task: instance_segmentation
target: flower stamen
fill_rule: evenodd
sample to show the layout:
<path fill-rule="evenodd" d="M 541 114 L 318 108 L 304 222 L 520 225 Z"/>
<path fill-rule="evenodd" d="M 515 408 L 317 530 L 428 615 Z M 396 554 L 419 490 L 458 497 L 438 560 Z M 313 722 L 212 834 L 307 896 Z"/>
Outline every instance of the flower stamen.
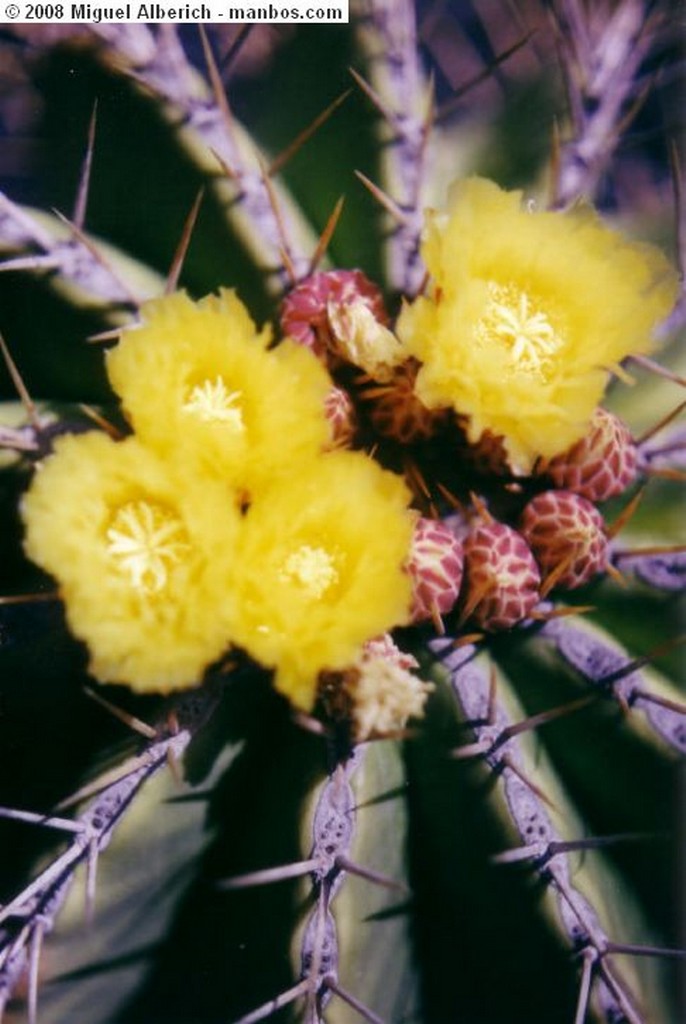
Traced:
<path fill-rule="evenodd" d="M 488 287 L 489 298 L 485 313 L 476 325 L 476 337 L 481 342 L 505 342 L 510 366 L 515 370 L 544 380 L 552 368 L 552 357 L 556 355 L 564 344 L 564 339 L 551 323 L 546 313 L 536 308 L 530 297 L 526 292 L 511 285 L 504 286 L 490 281 Z"/>
<path fill-rule="evenodd" d="M 307 597 L 314 600 L 320 599 L 339 578 L 334 559 L 326 549 L 318 546 L 314 547 L 304 544 L 289 555 L 283 565 L 279 575 L 282 580 L 296 583 L 304 592 Z"/>
<path fill-rule="evenodd" d="M 246 430 L 240 405 L 242 391 L 229 391 L 222 377 L 218 374 L 214 382 L 208 379 L 197 385 L 191 390 L 187 400 L 182 407 L 183 411 L 193 415 L 204 422 L 216 422 L 228 424 L 236 433 L 241 433 Z"/>
<path fill-rule="evenodd" d="M 164 507 L 148 501 L 140 500 L 126 503 L 117 510 L 107 531 L 107 552 L 113 564 L 128 580 L 134 590 L 148 595 L 160 592 L 168 583 L 170 568 L 178 563 L 190 549 L 185 529 L 180 519 Z"/>

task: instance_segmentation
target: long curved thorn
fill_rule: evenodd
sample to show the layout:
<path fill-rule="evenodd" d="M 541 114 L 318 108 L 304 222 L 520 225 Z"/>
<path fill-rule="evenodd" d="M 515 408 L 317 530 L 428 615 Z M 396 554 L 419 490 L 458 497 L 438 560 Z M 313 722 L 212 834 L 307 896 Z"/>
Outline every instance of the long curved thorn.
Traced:
<path fill-rule="evenodd" d="M 677 418 L 686 408 L 686 400 L 678 405 L 665 416 L 660 419 L 657 423 L 650 427 L 640 435 L 633 440 L 637 447 L 640 447 L 657 434 Z M 683 383 L 686 384 L 686 379 Z"/>
<path fill-rule="evenodd" d="M 630 660 L 620 668 L 597 680 L 598 685 L 610 686 L 645 667 L 658 658 L 668 653 L 686 643 L 686 633 L 682 633 L 654 647 L 645 654 Z"/>
<path fill-rule="evenodd" d="M 408 217 L 391 197 L 359 170 L 355 170 L 354 173 L 358 179 L 377 201 L 394 219 L 399 224 L 407 226 L 411 223 Z"/>
<path fill-rule="evenodd" d="M 97 838 L 94 837 L 89 844 L 86 865 L 85 908 L 85 919 L 87 925 L 91 925 L 94 919 L 96 889 L 97 885 L 97 874 L 99 851 Z"/>
<path fill-rule="evenodd" d="M 365 78 L 351 66 L 347 69 L 355 82 L 376 108 L 383 117 L 395 127 L 398 119 L 398 113 L 391 108 Z"/>
<path fill-rule="evenodd" d="M 686 378 L 679 375 L 646 356 L 642 355 L 632 355 L 628 357 L 631 361 L 650 372 L 673 382 L 682 387 L 686 387 Z"/>
<path fill-rule="evenodd" d="M 85 826 L 79 822 L 57 816 L 40 814 L 35 812 L 23 811 L 5 807 L 0 807 L 0 819 L 15 820 L 48 828 L 53 828 L 62 831 L 79 834 L 85 831 Z"/>
<path fill-rule="evenodd" d="M 335 865 L 339 868 L 373 883 L 389 889 L 405 893 L 410 892 L 404 884 L 356 863 L 348 858 L 344 855 L 338 855 L 335 859 Z"/>
<path fill-rule="evenodd" d="M 679 269 L 682 275 L 686 274 L 686 208 L 683 197 L 683 181 L 680 157 L 676 141 L 672 140 L 669 148 L 670 164 L 674 197 L 674 203 L 677 235 L 676 244 L 676 252 Z"/>
<path fill-rule="evenodd" d="M 322 863 L 316 858 L 308 859 L 281 866 L 251 872 L 225 879 L 216 884 L 216 888 L 222 891 L 229 891 L 257 886 L 294 878 L 300 877 L 320 868 Z"/>
<path fill-rule="evenodd" d="M 218 65 L 219 70 L 222 75 L 229 69 L 231 64 L 240 51 L 254 27 L 253 23 L 239 25 L 239 30 Z"/>
<path fill-rule="evenodd" d="M 587 947 L 582 953 L 583 963 L 582 972 L 574 1020 L 574 1024 L 583 1024 L 586 1019 L 589 1004 L 591 989 L 594 966 L 597 961 L 597 954 L 595 950 Z"/>
<path fill-rule="evenodd" d="M 149 760 L 145 752 L 135 755 L 129 758 L 122 763 L 109 770 L 104 772 L 99 776 L 56 804 L 54 808 L 55 811 L 62 811 L 76 805 L 86 799 L 96 795 L 112 785 L 122 780 L 142 768 L 147 767 L 153 768 L 154 763 Z"/>
<path fill-rule="evenodd" d="M 496 581 L 490 578 L 484 577 L 480 584 L 474 587 L 469 594 L 466 602 L 459 613 L 457 623 L 460 628 L 467 622 L 479 604 L 496 586 Z"/>
<path fill-rule="evenodd" d="M 519 766 L 511 759 L 507 753 L 501 758 L 501 765 L 511 771 L 537 796 L 550 808 L 554 810 L 558 810 L 554 802 L 537 784 L 533 782 Z"/>
<path fill-rule="evenodd" d="M 686 959 L 686 949 L 678 948 L 666 948 L 647 945 L 639 945 L 608 942 L 605 947 L 604 954 L 618 954 L 643 957 L 662 957 L 672 959 Z"/>
<path fill-rule="evenodd" d="M 29 420 L 34 429 L 40 434 L 42 427 L 35 404 L 31 397 L 20 373 L 1 334 L 0 335 L 0 350 L 6 366 L 15 388 Z"/>
<path fill-rule="evenodd" d="M 70 229 L 75 239 L 82 244 L 95 260 L 111 277 L 122 290 L 128 302 L 137 308 L 140 304 L 140 300 L 130 289 L 126 283 L 118 274 L 104 255 L 82 229 L 58 210 L 53 208 L 52 212 L 62 223 Z"/>
<path fill-rule="evenodd" d="M 267 174 L 271 177 L 279 173 L 283 168 L 302 147 L 349 97 L 354 90 L 350 88 L 339 95 L 302 130 L 296 136 L 272 161 L 267 170 Z"/>
<path fill-rule="evenodd" d="M 113 439 L 118 441 L 123 439 L 124 434 L 104 417 L 103 415 L 91 406 L 85 403 L 79 403 L 78 408 L 87 418 L 93 422 Z"/>
<path fill-rule="evenodd" d="M 0 605 L 15 605 L 27 603 L 49 602 L 60 601 L 60 594 L 56 591 L 48 593 L 41 592 L 26 594 L 0 596 Z"/>
<path fill-rule="evenodd" d="M 596 605 L 571 605 L 569 606 L 559 606 L 555 608 L 545 609 L 535 609 L 529 614 L 529 618 L 535 621 L 548 622 L 561 618 L 588 614 L 596 610 Z"/>
<path fill-rule="evenodd" d="M 119 707 L 104 697 L 88 686 L 84 686 L 83 689 L 84 694 L 102 707 L 114 717 L 145 738 L 149 740 L 154 740 L 159 738 L 158 731 L 140 719 Z"/>
<path fill-rule="evenodd" d="M 545 863 L 558 854 L 585 850 L 602 848 L 624 842 L 656 841 L 667 837 L 660 834 L 631 832 L 603 836 L 585 837 L 574 840 L 552 840 L 547 843 L 537 842 L 506 850 L 489 858 L 491 863 L 500 865 L 519 862 L 525 860 L 535 860 L 541 863 Z"/>
<path fill-rule="evenodd" d="M 213 94 L 226 128 L 229 139 L 233 142 L 234 120 L 226 92 L 204 25 L 198 23 L 198 28 L 206 66 L 208 73 Z"/>
<path fill-rule="evenodd" d="M 336 980 L 329 976 L 324 977 L 324 985 L 350 1006 L 365 1020 L 372 1024 L 384 1024 L 383 1018 L 381 1018 L 352 994 L 340 986 Z"/>
<path fill-rule="evenodd" d="M 669 554 L 680 554 L 686 552 L 686 544 L 674 544 L 672 545 L 655 545 L 625 549 L 617 549 L 614 553 L 614 558 L 623 560 L 627 559 L 662 555 Z"/>
<path fill-rule="evenodd" d="M 545 578 L 540 585 L 539 592 L 542 599 L 545 600 L 549 594 L 571 566 L 575 557 L 575 552 L 571 552 L 568 556 L 560 561 Z"/>
<path fill-rule="evenodd" d="M 537 30 L 533 28 L 514 44 L 495 57 L 488 65 L 471 78 L 455 89 L 449 99 L 441 105 L 435 117 L 435 123 L 439 123 L 449 116 L 458 105 L 464 95 L 493 75 L 495 69 L 524 47 L 535 34 Z"/>
<path fill-rule="evenodd" d="M 49 253 L 44 255 L 33 255 L 17 257 L 6 260 L 0 264 L 0 272 L 9 272 L 27 270 L 58 270 L 61 266 L 61 261 L 59 257 L 53 254 Z"/>
<path fill-rule="evenodd" d="M 293 987 L 285 991 L 249 1013 L 236 1020 L 232 1024 L 254 1024 L 274 1014 L 280 1009 L 306 994 L 311 989 L 311 982 L 309 978 L 305 978 Z"/>
<path fill-rule="evenodd" d="M 686 704 L 663 697 L 660 695 L 651 693 L 640 688 L 635 688 L 632 692 L 630 698 L 630 705 L 638 699 L 658 705 L 679 714 L 686 715 Z"/>
<path fill-rule="evenodd" d="M 309 264 L 306 277 L 316 270 L 323 258 L 327 250 L 336 228 L 345 203 L 345 196 L 340 196 L 333 209 L 321 234 L 316 247 Z"/>
<path fill-rule="evenodd" d="M 489 752 L 494 752 L 511 739 L 520 734 L 537 728 L 549 722 L 576 712 L 596 701 L 598 697 L 597 693 L 592 693 L 559 706 L 527 717 L 502 729 L 500 733 L 490 748 Z"/>
<path fill-rule="evenodd" d="M 261 176 L 275 220 L 279 237 L 281 242 L 280 253 L 283 265 L 293 286 L 298 283 L 285 225 L 274 186 L 267 169 L 262 160 L 258 157 Z"/>
<path fill-rule="evenodd" d="M 222 171 L 229 181 L 238 181 L 239 175 L 228 163 L 225 158 L 221 156 L 216 149 L 210 147 L 211 152 L 219 164 Z"/>
<path fill-rule="evenodd" d="M 550 208 L 554 208 L 557 203 L 560 183 L 561 155 L 561 141 L 559 120 L 555 117 L 552 122 L 549 164 L 550 165 L 548 195 L 548 204 Z"/>
<path fill-rule="evenodd" d="M 645 485 L 637 492 L 613 522 L 607 527 L 606 532 L 608 539 L 613 539 L 629 522 L 637 510 L 645 492 Z"/>
<path fill-rule="evenodd" d="M 74 224 L 81 229 L 84 227 L 88 200 L 94 148 L 97 118 L 98 101 L 96 96 L 89 122 L 86 151 L 80 175 L 72 218 Z"/>
<path fill-rule="evenodd" d="M 119 338 L 125 329 L 136 327 L 140 324 L 137 321 L 130 324 L 107 329 L 87 337 L 86 341 L 91 344 L 96 343 L 101 343 L 115 340 Z"/>
<path fill-rule="evenodd" d="M 45 927 L 43 922 L 39 917 L 31 934 L 28 961 L 28 1018 L 29 1024 L 37 1024 L 38 989 L 40 958 Z"/>
<path fill-rule="evenodd" d="M 182 231 L 167 277 L 164 290 L 164 295 L 170 295 L 176 290 L 186 257 L 205 191 L 203 186 L 198 191 L 184 223 Z"/>

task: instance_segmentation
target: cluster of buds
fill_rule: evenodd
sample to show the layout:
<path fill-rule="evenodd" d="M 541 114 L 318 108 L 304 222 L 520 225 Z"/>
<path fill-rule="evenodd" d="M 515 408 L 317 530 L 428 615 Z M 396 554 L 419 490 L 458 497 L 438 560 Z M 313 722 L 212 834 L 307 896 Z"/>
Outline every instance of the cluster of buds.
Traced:
<path fill-rule="evenodd" d="M 333 442 L 337 445 L 351 444 L 357 434 L 358 424 L 353 397 L 364 403 L 366 416 L 375 435 L 407 444 L 432 437 L 451 418 L 446 410 L 429 410 L 417 397 L 415 387 L 418 365 L 415 359 L 410 358 L 388 325 L 389 318 L 380 289 L 359 269 L 314 272 L 286 294 L 281 307 L 280 324 L 283 334 L 312 350 L 324 364 L 337 382 L 327 403 L 326 412 L 331 424 Z"/>
<path fill-rule="evenodd" d="M 566 452 L 537 467 L 533 484 L 553 484 L 528 499 L 513 526 L 496 520 L 480 501 L 472 522 L 463 524 L 461 539 L 443 522 L 419 519 L 408 567 L 414 587 L 413 621 L 435 620 L 457 608 L 459 625 L 469 622 L 479 629 L 493 631 L 508 629 L 530 616 L 539 601 L 552 589 L 573 590 L 583 586 L 609 567 L 609 536 L 605 521 L 594 503 L 622 494 L 634 481 L 637 474 L 637 448 L 627 428 L 616 416 L 600 408 L 595 412 L 588 434 Z"/>
<path fill-rule="evenodd" d="M 541 599 L 554 588 L 573 591 L 609 568 L 609 533 L 596 504 L 623 493 L 637 479 L 638 449 L 625 425 L 614 415 L 599 406 L 593 414 L 587 433 L 565 452 L 536 462 L 529 477 L 516 480 L 522 494 L 532 495 L 516 515 L 501 523 L 480 500 L 458 527 L 436 518 L 418 518 L 407 569 L 413 583 L 412 622 L 431 621 L 441 630 L 443 618 L 456 610 L 459 625 L 469 624 L 486 631 L 506 630 L 529 617 Z M 428 409 L 417 396 L 415 384 L 420 364 L 405 352 L 389 328 L 389 319 L 379 288 L 358 269 L 315 272 L 293 289 L 282 303 L 281 330 L 317 353 L 337 381 L 325 405 L 335 446 L 354 445 L 361 413 L 375 438 L 389 438 L 403 445 L 429 439 L 442 431 L 466 426 L 448 409 Z M 487 429 L 476 443 L 464 445 L 456 454 L 467 473 L 474 472 L 505 484 L 513 479 L 503 439 Z"/>

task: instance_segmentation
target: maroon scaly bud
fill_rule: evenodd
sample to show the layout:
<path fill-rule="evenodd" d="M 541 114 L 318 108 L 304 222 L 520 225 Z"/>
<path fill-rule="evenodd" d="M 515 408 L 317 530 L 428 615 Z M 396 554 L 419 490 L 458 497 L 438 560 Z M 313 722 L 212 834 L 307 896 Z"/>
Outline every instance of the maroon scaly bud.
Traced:
<path fill-rule="evenodd" d="M 637 474 L 637 447 L 626 425 L 615 415 L 598 406 L 594 412 L 588 433 L 578 441 L 566 452 L 558 455 L 537 467 L 537 474 L 549 477 L 556 488 L 572 491 L 593 502 L 599 502 L 622 493 L 633 483 Z"/>
<path fill-rule="evenodd" d="M 509 629 L 527 617 L 539 601 L 540 574 L 532 553 L 521 534 L 503 523 L 480 521 L 471 528 L 464 543 L 465 570 L 467 582 L 464 606 L 460 616 L 462 623 L 471 618 L 480 629 L 494 631 Z"/>
<path fill-rule="evenodd" d="M 450 529 L 442 521 L 419 518 L 415 526 L 407 568 L 413 584 L 412 605 L 411 613 L 413 621 L 417 622 L 438 617 L 449 612 L 457 600 L 461 586 L 463 571 L 463 546 Z"/>
<path fill-rule="evenodd" d="M 583 497 L 568 490 L 549 490 L 538 495 L 525 506 L 522 516 L 521 529 L 536 558 L 544 580 L 550 578 L 557 587 L 575 589 L 589 582 L 597 573 L 605 571 L 608 564 L 608 541 L 603 518 L 594 506 Z"/>
<path fill-rule="evenodd" d="M 283 334 L 310 348 L 320 357 L 324 357 L 328 351 L 330 338 L 329 311 L 331 306 L 344 306 L 362 301 L 368 307 L 377 321 L 384 325 L 389 321 L 380 289 L 360 270 L 349 270 L 317 271 L 306 278 L 287 294 L 281 306 L 280 321 Z"/>

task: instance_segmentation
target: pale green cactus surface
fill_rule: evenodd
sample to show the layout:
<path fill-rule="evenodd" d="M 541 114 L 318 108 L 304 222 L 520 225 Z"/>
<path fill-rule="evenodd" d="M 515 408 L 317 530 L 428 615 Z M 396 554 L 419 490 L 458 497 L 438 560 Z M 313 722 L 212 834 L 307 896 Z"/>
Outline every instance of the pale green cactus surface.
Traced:
<path fill-rule="evenodd" d="M 686 225 L 682 193 L 682 12 L 667 0 L 547 0 L 435 3 L 352 0 L 349 25 L 9 25 L 0 34 L 0 585 L 0 1020 L 15 1024 L 245 1024 L 258 1021 L 411 1024 L 677 1024 L 684 1020 L 686 696 L 683 689 L 685 444 L 683 417 Z M 185 360 L 205 344 L 196 303 L 220 289 L 236 290 L 230 315 L 261 360 L 229 389 L 219 371 L 197 371 L 177 414 L 166 404 L 177 369 L 149 354 L 167 329 Z M 147 620 L 196 539 L 188 523 L 209 522 L 210 491 L 228 532 L 215 517 L 174 607 L 191 669 L 174 674 L 173 631 L 164 615 Z M 90 497 L 120 472 L 125 451 L 160 476 L 150 505 L 151 477 L 134 482 L 111 519 L 93 526 Z M 415 555 L 379 567 L 375 551 L 395 551 L 420 517 L 436 564 Z M 334 452 L 320 453 L 325 413 L 299 412 L 327 381 L 321 362 L 341 391 L 327 408 Z M 276 434 L 249 473 L 239 446 L 257 418 Z M 279 632 L 265 608 L 288 586 L 312 603 L 286 608 Z M 337 490 L 327 526 L 315 482 L 320 459 Z M 234 435 L 226 459 L 207 450 L 214 415 Z M 593 408 L 602 402 L 599 448 L 578 468 Z M 255 383 L 269 362 L 296 383 L 264 395 Z M 292 529 L 299 545 L 273 571 L 269 559 Z M 578 531 L 589 545 L 580 555 L 568 547 Z M 214 579 L 226 562 L 226 597 Z M 121 580 L 138 592 L 129 608 Z M 345 473 L 361 490 L 346 494 Z"/>

